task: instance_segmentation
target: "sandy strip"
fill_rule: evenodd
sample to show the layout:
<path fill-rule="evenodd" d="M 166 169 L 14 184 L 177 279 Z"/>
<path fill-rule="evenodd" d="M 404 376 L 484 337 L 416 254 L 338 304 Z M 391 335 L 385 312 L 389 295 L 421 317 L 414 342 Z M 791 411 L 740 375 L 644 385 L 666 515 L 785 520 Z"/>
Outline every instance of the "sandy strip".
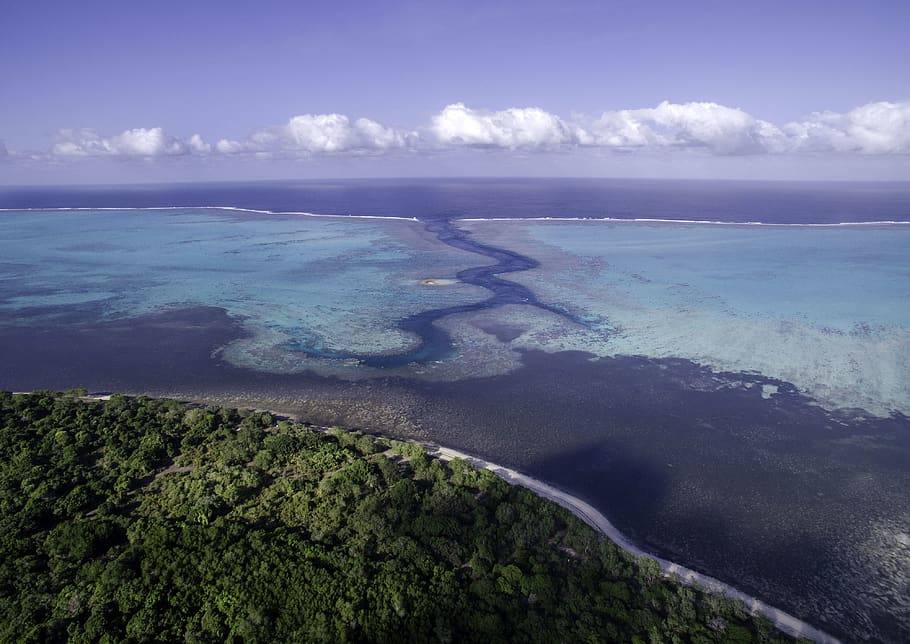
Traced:
<path fill-rule="evenodd" d="M 693 586 L 741 601 L 753 615 L 762 615 L 768 619 L 780 630 L 789 635 L 825 644 L 839 643 L 838 639 L 789 614 L 712 577 L 702 574 L 678 564 L 648 553 L 631 543 L 608 519 L 588 503 L 543 482 L 513 470 L 450 448 L 428 445 L 428 450 L 435 456 L 447 461 L 457 458 L 464 459 L 476 467 L 489 470 L 510 484 L 525 487 L 538 495 L 554 502 L 568 510 L 587 524 L 607 537 L 625 551 L 637 557 L 646 557 L 658 563 L 665 577 L 673 578 L 685 585 Z"/>

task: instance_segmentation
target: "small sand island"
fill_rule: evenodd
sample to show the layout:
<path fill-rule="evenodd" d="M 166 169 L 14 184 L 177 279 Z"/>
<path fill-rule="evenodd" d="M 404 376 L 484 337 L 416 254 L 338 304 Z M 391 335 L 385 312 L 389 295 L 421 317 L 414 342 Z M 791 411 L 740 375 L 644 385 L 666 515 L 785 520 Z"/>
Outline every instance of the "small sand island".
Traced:
<path fill-rule="evenodd" d="M 425 278 L 419 281 L 421 286 L 437 287 L 440 286 L 448 286 L 453 285 L 458 283 L 458 280 L 446 278 Z"/>

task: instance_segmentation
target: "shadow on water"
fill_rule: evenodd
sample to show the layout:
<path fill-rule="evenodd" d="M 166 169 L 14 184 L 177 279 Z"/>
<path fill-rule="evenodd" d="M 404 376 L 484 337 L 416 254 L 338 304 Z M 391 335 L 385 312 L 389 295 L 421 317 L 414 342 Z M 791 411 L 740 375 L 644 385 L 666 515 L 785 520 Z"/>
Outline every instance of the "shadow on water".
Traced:
<path fill-rule="evenodd" d="M 714 372 L 684 360 L 652 360 L 638 357 L 592 358 L 589 354 L 526 352 L 523 367 L 511 374 L 438 385 L 415 385 L 430 402 L 419 409 L 424 429 L 436 440 L 520 470 L 580 496 L 602 510 L 621 531 L 648 550 L 708 573 L 846 637 L 905 642 L 910 634 L 906 590 L 910 577 L 910 503 L 905 492 L 910 482 L 910 423 L 904 415 L 878 419 L 854 412 L 830 413 L 798 393 L 792 385 L 752 374 Z M 766 400 L 761 384 L 774 384 L 782 392 Z"/>

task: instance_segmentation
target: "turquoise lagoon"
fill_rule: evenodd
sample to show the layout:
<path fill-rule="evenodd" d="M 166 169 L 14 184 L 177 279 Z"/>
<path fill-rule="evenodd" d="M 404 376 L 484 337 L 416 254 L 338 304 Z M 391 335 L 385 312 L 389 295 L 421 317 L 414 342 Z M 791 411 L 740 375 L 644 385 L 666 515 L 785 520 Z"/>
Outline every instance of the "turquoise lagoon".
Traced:
<path fill-rule="evenodd" d="M 524 325 L 526 332 L 511 343 L 513 348 L 580 349 L 602 356 L 626 355 L 685 358 L 720 371 L 747 371 L 790 382 L 828 407 L 859 407 L 876 414 L 910 413 L 910 226 L 783 226 L 539 220 L 485 221 L 458 222 L 479 241 L 507 247 L 541 261 L 539 268 L 508 276 L 532 289 L 541 301 L 558 305 L 585 319 L 587 326 L 572 325 L 554 316 L 512 309 L 500 311 L 499 323 Z"/>
<path fill-rule="evenodd" d="M 596 355 L 687 359 L 718 371 L 751 372 L 792 383 L 827 408 L 858 407 L 874 414 L 910 413 L 910 226 L 783 226 L 539 220 L 461 220 L 454 223 L 476 241 L 512 250 L 540 261 L 539 268 L 502 275 L 531 289 L 540 302 L 568 311 L 582 324 L 540 308 L 516 304 L 446 315 L 435 323 L 450 334 L 454 350 L 446 360 L 379 370 L 342 356 L 404 353 L 418 343 L 418 337 L 397 327 L 398 320 L 420 312 L 484 301 L 490 291 L 453 280 L 460 269 L 492 263 L 489 258 L 442 244 L 416 220 L 255 213 L 230 209 L 3 211 L 0 244 L 0 312 L 8 324 L 40 324 L 73 309 L 92 310 L 102 319 L 133 317 L 162 310 L 200 306 L 219 307 L 241 322 L 246 334 L 218 351 L 229 363 L 263 372 L 292 373 L 308 370 L 349 378 L 400 375 L 442 380 L 502 374 L 520 367 L 523 350 L 583 350 Z M 439 278 L 432 287 L 421 283 L 426 277 Z"/>
<path fill-rule="evenodd" d="M 458 283 L 432 287 L 421 285 L 422 278 L 452 274 L 473 263 L 473 255 L 425 240 L 422 226 L 413 221 L 246 213 L 227 209 L 13 211 L 0 213 L 0 309 L 8 323 L 29 324 L 51 321 L 74 306 L 94 309 L 102 319 L 132 317 L 166 309 L 200 306 L 217 306 L 241 321 L 248 336 L 223 347 L 222 355 L 236 365 L 274 372 L 292 372 L 315 367 L 330 368 L 339 361 L 319 357 L 338 353 L 375 354 L 403 351 L 418 341 L 396 327 L 398 320 L 417 311 L 474 301 L 486 296 L 483 289 Z"/>

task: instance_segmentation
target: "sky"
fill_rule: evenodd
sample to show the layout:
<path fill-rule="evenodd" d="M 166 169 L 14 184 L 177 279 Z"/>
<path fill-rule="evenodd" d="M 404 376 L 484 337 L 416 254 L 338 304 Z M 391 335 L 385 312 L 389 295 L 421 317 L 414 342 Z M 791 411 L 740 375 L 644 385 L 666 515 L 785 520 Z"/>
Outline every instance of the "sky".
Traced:
<path fill-rule="evenodd" d="M 910 180 L 910 3 L 903 1 L 626 2 L 622 1 L 380 2 L 190 2 L 0 1 L 0 185 L 391 176 L 579 176 L 705 178 Z"/>

